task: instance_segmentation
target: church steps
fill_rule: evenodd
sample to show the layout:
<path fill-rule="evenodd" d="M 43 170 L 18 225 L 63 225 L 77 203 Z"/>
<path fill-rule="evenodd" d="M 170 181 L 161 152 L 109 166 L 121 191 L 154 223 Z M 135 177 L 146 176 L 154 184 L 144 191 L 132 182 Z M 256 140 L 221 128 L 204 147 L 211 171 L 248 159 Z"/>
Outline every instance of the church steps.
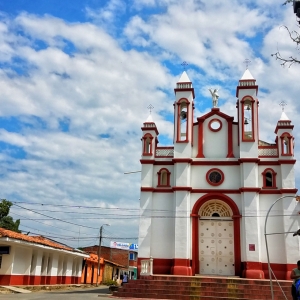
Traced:
<path fill-rule="evenodd" d="M 219 299 L 225 300 L 229 299 L 246 300 L 250 299 L 254 300 L 269 300 L 271 296 L 270 289 L 270 284 L 269 280 L 259 280 L 235 278 L 217 277 L 190 277 L 168 276 L 162 276 L 158 275 L 137 280 L 131 281 L 119 289 L 119 291 L 113 293 L 114 296 L 128 298 L 168 299 L 181 300 L 189 300 L 208 299 L 206 300 Z M 284 300 L 285 298 L 276 282 L 273 280 L 274 298 L 276 300 Z M 291 281 L 279 281 L 281 287 L 289 299 L 290 297 Z"/>

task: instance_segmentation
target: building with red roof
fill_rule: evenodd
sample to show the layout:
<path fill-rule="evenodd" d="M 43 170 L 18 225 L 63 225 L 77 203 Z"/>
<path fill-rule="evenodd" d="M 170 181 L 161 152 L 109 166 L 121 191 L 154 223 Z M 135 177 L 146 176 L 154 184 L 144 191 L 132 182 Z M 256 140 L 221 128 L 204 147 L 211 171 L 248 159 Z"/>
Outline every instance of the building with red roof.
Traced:
<path fill-rule="evenodd" d="M 90 256 L 84 252 L 67 246 L 41 236 L 30 236 L 23 234 L 0 228 L 0 285 L 22 285 L 63 284 L 77 284 L 81 282 L 81 276 L 83 259 Z"/>

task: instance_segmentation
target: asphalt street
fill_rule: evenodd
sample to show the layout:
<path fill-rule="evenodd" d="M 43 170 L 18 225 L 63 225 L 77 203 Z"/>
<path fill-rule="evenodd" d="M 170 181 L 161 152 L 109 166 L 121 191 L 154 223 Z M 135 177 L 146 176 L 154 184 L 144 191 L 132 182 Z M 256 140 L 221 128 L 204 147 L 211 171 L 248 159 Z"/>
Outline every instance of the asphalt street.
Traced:
<path fill-rule="evenodd" d="M 46 292 L 42 291 L 38 292 L 34 292 L 27 294 L 0 294 L 0 300 L 63 300 L 67 299 L 74 300 L 89 300 L 89 299 L 108 300 L 116 299 L 117 298 L 112 298 L 109 293 L 108 287 L 94 287 L 96 288 L 82 289 L 77 289 L 66 291 L 62 291 Z"/>

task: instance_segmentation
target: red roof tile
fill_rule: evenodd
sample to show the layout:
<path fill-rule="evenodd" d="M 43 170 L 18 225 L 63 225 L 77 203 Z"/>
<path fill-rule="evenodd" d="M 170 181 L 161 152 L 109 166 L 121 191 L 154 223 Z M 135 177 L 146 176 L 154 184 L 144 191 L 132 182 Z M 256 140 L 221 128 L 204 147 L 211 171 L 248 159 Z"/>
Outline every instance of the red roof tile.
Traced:
<path fill-rule="evenodd" d="M 87 261 L 92 262 L 98 262 L 98 255 L 90 253 L 89 252 L 90 257 L 86 258 Z"/>
<path fill-rule="evenodd" d="M 6 237 L 10 238 L 24 241 L 32 243 L 39 244 L 47 246 L 54 248 L 70 251 L 75 251 L 75 249 L 68 247 L 53 241 L 47 239 L 47 238 L 40 236 L 30 236 L 19 233 L 5 229 L 0 227 L 0 238 L 2 237 Z"/>

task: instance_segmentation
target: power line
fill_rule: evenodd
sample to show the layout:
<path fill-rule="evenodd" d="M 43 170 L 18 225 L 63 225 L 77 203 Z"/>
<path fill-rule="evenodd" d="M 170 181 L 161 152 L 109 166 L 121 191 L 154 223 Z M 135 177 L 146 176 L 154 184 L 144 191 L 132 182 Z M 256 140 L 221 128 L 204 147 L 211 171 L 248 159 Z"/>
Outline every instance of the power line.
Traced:
<path fill-rule="evenodd" d="M 154 219 L 188 219 L 191 217 L 189 216 L 142 216 L 124 217 L 117 216 L 113 217 L 107 217 L 104 219 L 111 220 L 131 220 L 134 218 L 132 217 L 137 217 L 139 219 L 149 218 Z M 46 221 L 50 219 L 40 218 L 20 218 L 20 221 L 26 220 L 35 221 Z M 293 214 L 289 215 L 270 215 L 270 217 L 291 217 L 300 216 L 297 214 Z M 77 220 L 97 220 L 100 218 L 96 218 L 76 217 Z M 253 216 L 242 216 L 242 218 L 263 218 L 266 216 L 251 215 Z M 63 220 L 68 220 L 70 219 L 68 218 L 66 218 L 65 219 L 59 221 L 68 223 L 69 222 Z M 83 226 L 83 227 L 92 228 L 92 227 Z M 98 228 L 94 228 L 92 229 L 96 229 Z M 71 219 L 73 219 L 74 218 L 70 218 Z M 79 226 L 81 225 L 76 225 Z"/>
<path fill-rule="evenodd" d="M 74 233 L 78 233 L 77 231 L 73 231 L 73 230 L 66 229 L 52 225 L 43 223 L 44 222 L 39 222 L 38 220 L 34 220 L 36 222 L 44 225 L 48 227 L 48 226 L 51 227 L 66 231 L 72 232 Z M 23 217 L 17 214 L 12 212 L 11 214 L 13 214 L 21 217 Z M 34 221 L 32 220 L 31 220 L 28 218 L 29 219 L 23 219 L 26 220 Z M 85 234 L 84 232 L 83 234 Z"/>
<path fill-rule="evenodd" d="M 94 208 L 111 210 L 134 211 L 141 213 L 141 212 L 164 213 L 166 212 L 171 213 L 190 213 L 190 211 L 186 210 L 176 210 L 148 209 L 136 209 L 116 208 L 109 208 L 89 207 L 79 207 L 82 209 L 94 209 Z M 116 213 L 104 213 L 86 212 L 66 211 L 56 210 L 38 209 L 34 209 L 34 212 L 42 211 L 45 212 L 54 212 L 68 214 L 92 215 L 103 216 L 116 215 Z M 17 210 L 18 209 L 26 209 L 26 208 L 16 205 Z M 125 214 L 123 215 L 126 216 L 138 216 L 140 215 Z M 261 213 L 266 212 L 268 211 L 266 210 L 260 210 Z M 276 211 L 280 212 L 282 210 L 273 210 L 273 212 L 277 212 Z M 39 204 L 43 206 L 48 204 Z M 254 210 L 252 211 L 255 213 L 258 211 Z M 251 213 L 251 209 L 249 212 Z M 279 215 L 277 216 L 281 216 L 283 215 Z M 119 214 L 122 215 L 124 214 Z M 249 216 L 244 216 L 247 217 Z"/>
<path fill-rule="evenodd" d="M 82 225 L 66 221 L 63 220 L 58 218 L 53 217 L 37 212 L 36 212 L 33 210 L 23 207 L 20 206 L 16 204 L 13 204 L 28 211 L 33 212 L 40 215 L 47 217 L 50 219 L 62 222 L 69 224 L 83 227 L 93 229 L 98 229 L 98 228 Z"/>
<path fill-rule="evenodd" d="M 90 206 L 74 205 L 56 204 L 38 203 L 34 202 L 12 201 L 10 201 L 18 207 L 25 209 L 25 208 L 18 205 L 17 204 L 39 205 L 44 206 L 66 207 L 72 208 L 83 209 L 91 209 L 112 210 L 122 211 L 145 212 L 175 212 L 190 213 L 190 211 L 184 210 L 179 210 L 157 209 L 144 209 L 136 208 L 138 209 L 133 208 L 119 207 L 108 207 Z M 110 215 L 108 214 L 104 214 L 85 212 L 63 211 L 63 213 L 72 213 L 76 214 L 76 213 L 93 215 L 91 214 L 100 215 Z M 37 211 L 58 212 L 62 212 L 62 211 L 54 210 L 48 210 L 44 209 L 40 210 L 36 209 L 33 211 Z M 260 212 L 267 212 L 267 210 L 260 210 Z M 282 211 L 278 209 L 279 210 L 273 210 L 273 212 L 280 211 L 278 212 Z M 252 212 L 256 213 L 256 210 Z"/>

